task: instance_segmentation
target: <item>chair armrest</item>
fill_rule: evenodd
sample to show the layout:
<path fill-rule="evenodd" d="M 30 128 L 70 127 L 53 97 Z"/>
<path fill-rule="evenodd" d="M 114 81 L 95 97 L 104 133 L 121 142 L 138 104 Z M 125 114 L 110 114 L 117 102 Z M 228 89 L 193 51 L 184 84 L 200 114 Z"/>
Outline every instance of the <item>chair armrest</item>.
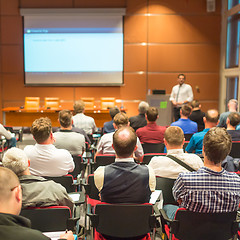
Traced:
<path fill-rule="evenodd" d="M 99 220 L 99 216 L 93 213 L 87 212 L 86 215 L 90 218 L 91 224 L 92 227 L 96 228 L 98 226 Z"/>
<path fill-rule="evenodd" d="M 170 224 L 174 221 L 170 219 L 169 219 L 166 214 L 166 213 L 163 209 L 159 209 L 161 219 L 163 219 L 166 223 Z"/>
<path fill-rule="evenodd" d="M 67 194 L 79 194 L 80 196 L 78 200 L 77 201 L 73 201 L 76 206 L 78 206 L 85 203 L 85 194 L 82 192 L 71 192 Z"/>
<path fill-rule="evenodd" d="M 80 217 L 77 217 L 73 218 L 69 218 L 67 221 L 67 229 L 69 230 L 73 230 L 71 231 L 76 232 L 76 225 L 77 221 L 81 218 Z"/>

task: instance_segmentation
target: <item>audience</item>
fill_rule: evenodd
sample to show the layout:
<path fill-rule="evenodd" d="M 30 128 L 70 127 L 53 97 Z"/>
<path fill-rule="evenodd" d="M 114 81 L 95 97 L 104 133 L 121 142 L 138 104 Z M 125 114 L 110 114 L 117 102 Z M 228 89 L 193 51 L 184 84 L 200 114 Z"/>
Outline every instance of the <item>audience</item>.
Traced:
<path fill-rule="evenodd" d="M 109 113 L 112 119 L 111 121 L 107 122 L 105 122 L 103 127 L 103 131 L 104 135 L 106 133 L 114 132 L 115 130 L 114 126 L 113 125 L 113 119 L 116 114 L 120 112 L 121 111 L 117 108 L 119 107 L 114 107 L 109 109 Z"/>
<path fill-rule="evenodd" d="M 114 132 L 106 134 L 104 134 L 101 138 L 97 146 L 97 151 L 95 155 L 96 156 L 99 154 L 115 154 L 115 151 L 112 146 L 113 144 L 113 136 Z M 119 129 L 122 127 L 128 126 L 129 125 L 129 121 L 127 116 L 126 114 L 121 112 L 121 113 L 116 114 L 113 120 L 114 122 L 113 124 L 115 129 Z M 141 161 L 143 156 L 143 151 L 142 146 L 138 138 L 137 139 L 137 147 L 134 151 L 134 158 L 139 161 Z"/>
<path fill-rule="evenodd" d="M 117 130 L 113 135 L 113 147 L 116 153 L 115 163 L 111 164 L 107 166 L 102 166 L 98 167 L 94 174 L 94 178 L 95 184 L 100 192 L 101 199 L 103 202 L 114 203 L 144 203 L 149 202 L 151 193 L 152 190 L 154 192 L 156 183 L 155 176 L 153 171 L 150 167 L 143 165 L 139 165 L 134 162 L 133 155 L 134 150 L 136 150 L 137 137 L 133 129 L 127 126 L 124 126 Z"/>
<path fill-rule="evenodd" d="M 138 110 L 139 114 L 136 116 L 130 117 L 129 119 L 130 125 L 135 131 L 139 128 L 143 127 L 147 125 L 147 122 L 145 116 L 146 113 L 148 108 L 149 108 L 149 104 L 147 102 L 143 101 L 141 101 L 138 106 Z"/>
<path fill-rule="evenodd" d="M 240 123 L 240 114 L 236 112 L 233 112 L 229 114 L 226 121 L 227 127 L 227 131 L 230 135 L 232 137 L 232 141 L 240 141 L 240 130 L 236 130 L 236 126 Z"/>
<path fill-rule="evenodd" d="M 191 103 L 192 108 L 192 112 L 189 117 L 189 119 L 197 123 L 198 127 L 198 132 L 203 131 L 205 127 L 205 126 L 203 119 L 204 115 L 205 117 L 205 113 L 201 111 L 201 105 L 198 100 L 193 100 Z"/>
<path fill-rule="evenodd" d="M 210 128 L 215 127 L 218 123 L 219 115 L 218 111 L 214 109 L 211 109 L 207 111 L 204 118 L 203 118 L 205 126 L 205 129 L 201 132 L 196 133 L 191 137 L 190 141 L 187 146 L 185 150 L 186 152 L 190 153 L 194 152 L 197 154 L 202 154 L 202 147 L 203 139 L 205 135 L 209 130 Z"/>
<path fill-rule="evenodd" d="M 228 112 L 225 112 L 220 115 L 219 122 L 217 126 L 219 127 L 223 127 L 227 128 L 226 122 L 228 115 L 232 112 L 237 112 L 238 106 L 238 101 L 235 99 L 230 99 L 228 102 Z"/>
<path fill-rule="evenodd" d="M 71 111 L 67 110 L 63 110 L 59 112 L 59 116 L 58 120 L 61 126 L 59 132 L 52 133 L 55 139 L 54 146 L 59 149 L 64 149 L 68 150 L 71 154 L 72 155 L 82 155 L 85 149 L 85 139 L 83 135 L 72 131 L 72 123 L 73 123 Z"/>
<path fill-rule="evenodd" d="M 198 128 L 197 123 L 190 120 L 189 117 L 191 113 L 192 109 L 191 107 L 187 105 L 183 105 L 181 109 L 180 110 L 180 115 L 181 117 L 177 121 L 172 123 L 171 126 L 177 126 L 181 128 L 183 130 L 184 134 L 192 134 L 197 132 L 198 130 Z"/>
<path fill-rule="evenodd" d="M 97 130 L 95 122 L 93 118 L 84 114 L 85 109 L 85 105 L 83 101 L 82 100 L 78 100 L 80 101 L 75 102 L 74 106 L 74 110 L 76 114 L 77 115 L 73 116 L 73 121 L 74 127 L 81 128 L 89 135 L 90 135 L 96 131 Z"/>
<path fill-rule="evenodd" d="M 14 147 L 8 150 L 4 155 L 2 160 L 3 166 L 8 168 L 12 170 L 19 178 L 22 190 L 22 208 L 31 207 L 39 207 L 57 205 L 68 206 L 72 211 L 73 207 L 73 203 L 70 198 L 69 198 L 65 188 L 61 185 L 56 183 L 53 181 L 44 179 L 43 177 L 35 176 L 31 175 L 29 170 L 30 162 L 27 157 L 23 150 Z"/>
<path fill-rule="evenodd" d="M 22 216 L 18 216 L 21 210 L 22 202 L 22 192 L 18 177 L 9 169 L 2 167 L 0 169 L 0 238 L 7 240 L 13 240 L 17 239 L 21 240 L 25 239 L 44 240 L 51 240 L 45 236 L 39 231 L 31 229 L 31 225 L 30 220 Z M 60 236 L 61 239 L 74 240 L 74 237 L 71 231 L 68 231 Z"/>
<path fill-rule="evenodd" d="M 230 152 L 232 143 L 230 135 L 227 133 L 226 129 L 222 128 L 214 127 L 207 132 L 204 137 L 203 144 L 204 166 L 195 172 L 180 173 L 178 178 L 175 182 L 173 189 L 173 193 L 174 197 L 178 202 L 180 206 L 185 208 L 190 211 L 206 213 L 229 212 L 237 211 L 240 200 L 240 179 L 237 174 L 228 172 L 221 168 L 221 163 Z M 165 208 L 167 214 L 170 218 L 174 217 L 177 206 L 168 205 Z"/>
<path fill-rule="evenodd" d="M 184 134 L 181 128 L 176 126 L 171 126 L 166 129 L 164 136 L 164 143 L 167 149 L 167 156 L 156 156 L 152 158 L 149 164 L 149 165 L 154 171 L 156 176 L 164 177 L 174 179 L 176 179 L 181 172 L 188 172 L 188 170 L 184 167 L 180 165 L 169 157 L 173 156 L 175 157 L 192 168 L 196 170 L 203 166 L 203 162 L 201 158 L 197 155 L 193 154 L 184 153 L 183 149 L 183 145 L 185 140 L 184 138 Z"/>
<path fill-rule="evenodd" d="M 39 118 L 34 121 L 31 128 L 31 132 L 33 136 L 37 143 L 33 146 L 34 145 L 29 145 L 24 148 L 24 151 L 31 162 L 30 170 L 31 174 L 39 176 L 61 176 L 73 171 L 75 166 L 71 154 L 67 150 L 63 149 L 57 149 L 53 144 L 55 140 L 54 139 L 52 132 L 51 122 L 49 118 Z"/>
<path fill-rule="evenodd" d="M 149 107 L 146 114 L 147 120 L 147 126 L 140 128 L 137 129 L 136 133 L 138 137 L 142 143 L 163 143 L 164 131 L 165 133 L 166 127 L 159 126 L 155 123 L 158 118 L 159 117 L 157 108 L 155 107 Z"/>

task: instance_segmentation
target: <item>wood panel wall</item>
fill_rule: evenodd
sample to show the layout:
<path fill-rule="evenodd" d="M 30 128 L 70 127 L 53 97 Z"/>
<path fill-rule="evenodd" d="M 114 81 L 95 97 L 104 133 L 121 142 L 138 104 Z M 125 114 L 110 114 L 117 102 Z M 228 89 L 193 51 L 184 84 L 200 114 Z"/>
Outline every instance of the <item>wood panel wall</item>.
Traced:
<path fill-rule="evenodd" d="M 145 100 L 148 89 L 164 89 L 169 94 L 173 85 L 175 85 L 178 73 L 185 73 L 187 77 L 187 82 L 192 85 L 195 98 L 202 102 L 203 110 L 214 107 L 218 108 L 220 47 L 221 11 L 220 1 L 216 1 L 216 11 L 212 13 L 206 13 L 206 0 L 105 0 L 10 0 L 0 0 L 0 90 L 1 94 L 0 101 L 0 107 L 19 106 L 24 105 L 24 96 L 39 96 L 42 100 L 46 97 L 61 97 L 64 107 L 70 107 L 74 101 L 82 97 L 94 97 L 98 100 L 102 97 L 114 97 L 125 100 L 124 106 L 128 109 L 128 116 L 137 115 L 137 100 Z M 18 8 L 92 8 L 110 8 L 125 7 L 127 13 L 124 19 L 124 85 L 119 87 L 24 87 L 23 56 L 23 23 Z"/>

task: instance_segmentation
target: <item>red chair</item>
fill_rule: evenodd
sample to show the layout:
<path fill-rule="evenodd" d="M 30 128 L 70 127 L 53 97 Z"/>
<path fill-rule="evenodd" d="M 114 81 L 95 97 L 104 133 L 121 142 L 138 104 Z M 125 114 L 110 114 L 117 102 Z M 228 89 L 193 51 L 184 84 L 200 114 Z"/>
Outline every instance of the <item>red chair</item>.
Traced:
<path fill-rule="evenodd" d="M 94 239 L 130 239 L 132 238 L 148 240 L 150 239 L 150 233 L 154 228 L 152 239 L 156 238 L 155 237 L 155 229 L 158 225 L 157 216 L 155 216 L 152 205 L 148 203 L 144 204 L 111 204 L 103 203 L 95 205 L 94 213 L 90 213 L 86 214 L 90 217 L 93 229 L 92 233 L 94 233 Z"/>
<path fill-rule="evenodd" d="M 236 218 L 237 212 L 219 213 L 203 213 L 187 211 L 187 210 L 183 208 L 179 208 L 175 215 L 175 219 L 173 220 L 168 219 L 164 211 L 165 210 L 160 210 L 162 222 L 162 224 L 167 235 L 170 240 L 179 240 L 177 239 L 186 240 L 220 240 L 233 239 L 233 237 L 237 235 L 239 220 L 237 222 Z"/>
<path fill-rule="evenodd" d="M 76 223 L 79 218 L 72 218 L 72 216 L 70 208 L 66 206 L 51 206 L 49 207 L 32 207 L 24 209 L 23 208 L 20 214 L 20 215 L 25 217 L 31 220 L 33 230 L 34 229 L 36 229 L 43 232 L 64 231 L 67 229 L 74 231 L 75 229 Z"/>

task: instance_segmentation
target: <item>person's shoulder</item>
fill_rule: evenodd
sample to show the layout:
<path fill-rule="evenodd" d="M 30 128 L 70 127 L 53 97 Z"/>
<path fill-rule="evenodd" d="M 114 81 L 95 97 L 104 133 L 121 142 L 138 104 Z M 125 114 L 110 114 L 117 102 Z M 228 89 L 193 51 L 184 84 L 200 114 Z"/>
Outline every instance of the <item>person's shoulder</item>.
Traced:
<path fill-rule="evenodd" d="M 24 151 L 30 151 L 34 149 L 35 147 L 35 145 L 27 145 L 26 147 L 25 145 Z"/>

